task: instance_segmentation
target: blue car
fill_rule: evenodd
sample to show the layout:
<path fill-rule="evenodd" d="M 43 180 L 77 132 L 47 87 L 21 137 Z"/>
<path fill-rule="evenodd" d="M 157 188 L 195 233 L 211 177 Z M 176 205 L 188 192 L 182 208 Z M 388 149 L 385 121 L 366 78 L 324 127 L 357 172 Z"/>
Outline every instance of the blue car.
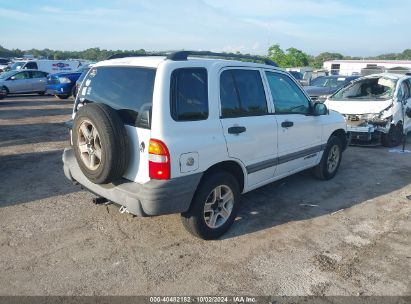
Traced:
<path fill-rule="evenodd" d="M 53 95 L 61 99 L 66 99 L 72 95 L 74 95 L 73 92 L 75 90 L 75 86 L 76 82 L 79 78 L 85 69 L 88 69 L 88 65 L 84 65 L 74 72 L 62 72 L 48 75 L 47 79 L 46 90 L 46 94 Z"/>

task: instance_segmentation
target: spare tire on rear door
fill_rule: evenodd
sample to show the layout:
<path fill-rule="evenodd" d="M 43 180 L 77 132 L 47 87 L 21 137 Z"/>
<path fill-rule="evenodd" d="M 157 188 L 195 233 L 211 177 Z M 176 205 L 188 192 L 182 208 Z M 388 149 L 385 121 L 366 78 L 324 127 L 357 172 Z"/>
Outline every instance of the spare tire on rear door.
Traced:
<path fill-rule="evenodd" d="M 116 111 L 107 105 L 96 103 L 89 103 L 79 109 L 74 119 L 72 131 L 72 137 L 75 154 L 79 166 L 86 177 L 91 181 L 98 184 L 108 183 L 120 178 L 124 173 L 127 167 L 129 158 L 129 142 L 124 125 Z"/>

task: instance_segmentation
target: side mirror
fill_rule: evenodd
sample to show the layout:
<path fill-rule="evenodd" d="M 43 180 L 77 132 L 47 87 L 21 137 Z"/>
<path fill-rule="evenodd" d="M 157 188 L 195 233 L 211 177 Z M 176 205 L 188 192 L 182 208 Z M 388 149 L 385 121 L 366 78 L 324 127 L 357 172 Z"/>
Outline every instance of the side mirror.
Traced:
<path fill-rule="evenodd" d="M 17 78 L 14 76 L 12 76 L 8 79 L 11 80 L 15 80 Z"/>
<path fill-rule="evenodd" d="M 327 115 L 329 112 L 326 105 L 323 103 L 318 103 L 318 102 L 314 104 L 313 109 L 313 114 L 314 116 Z"/>

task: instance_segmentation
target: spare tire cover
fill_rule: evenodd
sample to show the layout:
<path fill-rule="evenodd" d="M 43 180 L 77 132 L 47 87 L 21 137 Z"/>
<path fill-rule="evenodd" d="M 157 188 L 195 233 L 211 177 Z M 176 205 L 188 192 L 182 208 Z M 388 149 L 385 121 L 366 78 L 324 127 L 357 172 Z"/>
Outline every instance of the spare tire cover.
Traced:
<path fill-rule="evenodd" d="M 72 133 L 72 138 L 76 159 L 84 175 L 91 181 L 97 184 L 109 183 L 122 177 L 127 167 L 129 158 L 129 142 L 124 125 L 116 111 L 107 105 L 98 103 L 88 103 L 79 109 L 76 114 L 73 124 Z"/>

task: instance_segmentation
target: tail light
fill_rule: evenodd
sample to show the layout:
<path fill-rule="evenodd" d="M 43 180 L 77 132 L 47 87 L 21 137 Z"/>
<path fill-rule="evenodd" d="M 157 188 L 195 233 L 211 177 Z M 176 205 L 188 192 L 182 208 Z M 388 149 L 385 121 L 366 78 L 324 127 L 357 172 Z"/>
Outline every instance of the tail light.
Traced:
<path fill-rule="evenodd" d="M 149 144 L 149 177 L 153 179 L 161 179 L 163 180 L 170 179 L 170 157 L 168 149 L 166 145 L 162 141 L 154 139 L 150 139 Z"/>

